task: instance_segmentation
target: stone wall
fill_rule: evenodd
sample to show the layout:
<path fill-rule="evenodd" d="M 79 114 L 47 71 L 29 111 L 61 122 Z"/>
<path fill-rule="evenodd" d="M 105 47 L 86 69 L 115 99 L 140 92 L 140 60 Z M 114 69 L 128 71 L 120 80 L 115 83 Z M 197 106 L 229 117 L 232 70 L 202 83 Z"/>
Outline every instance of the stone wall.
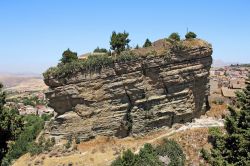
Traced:
<path fill-rule="evenodd" d="M 183 123 L 191 120 L 195 117 L 198 117 L 208 109 L 209 78 L 208 78 L 212 60 L 212 47 L 208 44 L 188 46 L 188 48 L 171 51 L 171 58 L 167 52 L 156 55 L 144 55 L 135 60 L 124 63 L 115 63 L 100 70 L 102 71 L 90 72 L 81 71 L 65 78 L 56 79 L 52 78 L 44 81 L 50 88 L 46 95 L 49 100 L 50 105 L 58 114 L 54 121 L 50 124 L 49 133 L 53 136 L 65 137 L 69 135 L 77 136 L 82 140 L 87 140 L 93 138 L 98 135 L 124 137 L 133 134 L 141 134 L 159 128 L 167 126 L 171 127 L 175 123 Z"/>

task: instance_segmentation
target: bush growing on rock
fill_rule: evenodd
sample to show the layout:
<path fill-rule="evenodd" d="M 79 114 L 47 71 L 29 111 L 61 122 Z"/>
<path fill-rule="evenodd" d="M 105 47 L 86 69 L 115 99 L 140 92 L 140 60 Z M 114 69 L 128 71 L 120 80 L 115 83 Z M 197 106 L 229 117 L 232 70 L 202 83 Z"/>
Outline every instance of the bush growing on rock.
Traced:
<path fill-rule="evenodd" d="M 176 41 L 180 41 L 180 35 L 177 33 L 175 32 L 171 34 L 170 35 L 168 38 L 170 40 Z"/>
<path fill-rule="evenodd" d="M 69 49 L 67 49 L 67 50 L 63 52 L 61 60 L 62 63 L 64 64 L 72 62 L 78 60 L 77 53 L 75 52 L 73 52 Z"/>
<path fill-rule="evenodd" d="M 198 36 L 193 32 L 188 32 L 185 36 L 186 39 L 190 39 L 195 38 Z"/>
<path fill-rule="evenodd" d="M 90 72 L 95 71 L 100 71 L 103 67 L 113 65 L 115 61 L 116 62 L 124 62 L 132 60 L 137 58 L 136 56 L 129 51 L 125 51 L 118 56 L 117 57 L 113 57 L 106 54 L 104 55 L 91 55 L 85 60 L 81 60 L 73 61 L 69 63 L 64 64 L 60 64 L 56 67 L 52 67 L 47 70 L 47 71 L 43 73 L 44 78 L 47 79 L 51 78 L 67 77 L 67 76 L 80 71 Z"/>
<path fill-rule="evenodd" d="M 72 137 L 70 135 L 67 139 L 67 143 L 65 144 L 65 148 L 68 149 L 71 147 L 72 143 Z"/>
<path fill-rule="evenodd" d="M 103 48 L 100 48 L 98 47 L 92 52 L 97 53 L 108 53 L 107 49 Z"/>

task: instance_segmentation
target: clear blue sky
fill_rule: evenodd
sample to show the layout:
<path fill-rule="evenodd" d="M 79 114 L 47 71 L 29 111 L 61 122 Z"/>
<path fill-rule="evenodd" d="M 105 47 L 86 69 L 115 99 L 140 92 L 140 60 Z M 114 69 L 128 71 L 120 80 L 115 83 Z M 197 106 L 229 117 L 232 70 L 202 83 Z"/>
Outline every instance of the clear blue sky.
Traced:
<path fill-rule="evenodd" d="M 146 37 L 153 41 L 157 39 L 166 37 L 172 32 L 179 32 L 182 37 L 184 37 L 187 27 L 192 31 L 196 32 L 199 38 L 202 38 L 212 43 L 214 50 L 213 58 L 223 60 L 227 62 L 235 62 L 250 63 L 250 0 L 159 0 L 83 0 L 0 0 L 0 72 L 24 72 L 41 73 L 46 70 L 49 66 L 57 64 L 62 52 L 68 48 L 81 54 L 92 51 L 97 46 L 109 48 L 109 39 L 112 31 L 125 31 L 130 32 L 131 46 L 138 44 L 142 45 Z"/>

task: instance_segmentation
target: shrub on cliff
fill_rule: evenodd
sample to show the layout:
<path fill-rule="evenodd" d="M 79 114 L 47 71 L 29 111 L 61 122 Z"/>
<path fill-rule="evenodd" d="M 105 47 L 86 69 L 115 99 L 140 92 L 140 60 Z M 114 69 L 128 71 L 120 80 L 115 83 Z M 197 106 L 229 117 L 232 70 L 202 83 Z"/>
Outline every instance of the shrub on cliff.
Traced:
<path fill-rule="evenodd" d="M 186 39 L 190 39 L 195 38 L 198 36 L 193 32 L 188 32 L 185 36 Z"/>
<path fill-rule="evenodd" d="M 78 60 L 77 53 L 75 52 L 73 52 L 69 49 L 67 49 L 67 50 L 63 52 L 61 60 L 62 63 L 64 64 L 72 62 Z"/>
<path fill-rule="evenodd" d="M 222 132 L 217 129 L 210 130 L 210 139 L 213 146 L 210 153 L 203 151 L 203 155 L 206 160 L 212 165 L 234 165 L 239 166 L 246 165 L 250 165 L 250 154 L 249 156 L 250 148 L 250 91 L 250 81 L 246 81 L 247 87 L 241 92 L 237 93 L 237 99 L 236 103 L 237 103 L 234 107 L 232 106 L 229 107 L 230 115 L 226 117 L 225 122 L 225 128 L 226 132 Z"/>
<path fill-rule="evenodd" d="M 54 78 L 66 77 L 79 71 L 91 72 L 100 71 L 103 67 L 111 65 L 115 62 L 123 62 L 130 61 L 137 58 L 136 56 L 129 51 L 125 51 L 118 56 L 116 57 L 112 57 L 107 54 L 103 55 L 91 55 L 85 60 L 81 60 L 73 61 L 69 63 L 64 64 L 60 64 L 56 67 L 52 67 L 47 70 L 47 71 L 43 73 L 43 75 L 45 79 Z"/>
<path fill-rule="evenodd" d="M 175 32 L 171 34 L 170 35 L 168 38 L 170 40 L 176 41 L 180 41 L 180 35 L 177 33 Z"/>
<path fill-rule="evenodd" d="M 115 51 L 118 54 L 122 53 L 121 52 L 125 50 L 126 46 L 129 47 L 128 44 L 130 41 L 130 39 L 128 39 L 129 33 L 126 33 L 125 31 L 122 33 L 117 33 L 114 31 L 113 30 L 110 41 L 111 49 Z"/>
<path fill-rule="evenodd" d="M 152 42 L 147 38 L 143 46 L 144 48 L 147 47 L 152 46 Z"/>
<path fill-rule="evenodd" d="M 98 47 L 92 52 L 97 53 L 108 53 L 107 49 L 103 48 L 100 48 Z"/>
<path fill-rule="evenodd" d="M 140 166 L 145 165 L 160 166 L 164 165 L 175 166 L 184 166 L 185 160 L 185 156 L 180 146 L 175 142 L 171 140 L 164 140 L 163 144 L 158 146 L 155 148 L 150 144 L 145 144 L 143 148 L 140 149 L 139 154 L 135 154 L 133 153 L 129 150 L 126 151 L 114 161 L 112 162 L 111 166 Z M 168 159 L 164 161 L 160 160 L 160 155 L 162 159 L 163 158 Z"/>

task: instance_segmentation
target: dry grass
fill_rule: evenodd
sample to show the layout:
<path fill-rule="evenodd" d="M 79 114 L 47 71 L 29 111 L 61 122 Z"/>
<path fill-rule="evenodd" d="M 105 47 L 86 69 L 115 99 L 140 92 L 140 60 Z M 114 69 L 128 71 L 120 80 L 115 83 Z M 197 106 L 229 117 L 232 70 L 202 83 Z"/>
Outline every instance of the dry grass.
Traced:
<path fill-rule="evenodd" d="M 227 109 L 228 106 L 225 104 L 220 105 L 218 104 L 212 104 L 214 103 L 210 104 L 211 107 L 209 111 L 207 112 L 206 113 L 207 116 L 210 117 L 219 118 L 217 119 L 224 118 L 229 113 Z"/>
<path fill-rule="evenodd" d="M 210 46 L 212 45 L 207 42 L 203 40 L 199 39 L 185 39 L 187 40 L 183 40 L 183 45 L 187 47 L 212 47 Z"/>
<path fill-rule="evenodd" d="M 204 162 L 202 158 L 200 156 L 200 151 L 202 148 L 209 149 L 211 148 L 211 146 L 208 142 L 208 129 L 206 128 L 196 128 L 198 129 L 193 129 L 178 133 L 170 137 L 180 144 L 185 152 L 187 161 L 186 160 L 186 165 L 195 165 L 204 164 Z"/>

